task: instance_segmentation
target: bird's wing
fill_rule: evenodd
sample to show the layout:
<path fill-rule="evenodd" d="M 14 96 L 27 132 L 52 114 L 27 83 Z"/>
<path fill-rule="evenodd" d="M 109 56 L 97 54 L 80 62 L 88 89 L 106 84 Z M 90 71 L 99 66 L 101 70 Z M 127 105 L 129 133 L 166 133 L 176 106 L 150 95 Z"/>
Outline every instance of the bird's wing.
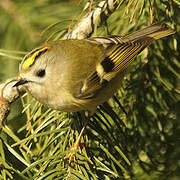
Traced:
<path fill-rule="evenodd" d="M 153 40 L 161 38 L 175 33 L 175 31 L 162 22 L 151 25 L 145 28 L 123 37 L 118 36 L 114 36 L 106 38 L 92 38 L 88 40 L 90 41 L 99 44 L 101 44 L 105 50 L 105 56 L 103 60 L 96 65 L 96 70 L 86 78 L 80 91 L 79 98 L 90 98 L 96 95 L 97 91 L 98 91 L 102 88 L 116 76 L 126 69 L 139 53 L 149 45 L 150 45 Z"/>
<path fill-rule="evenodd" d="M 96 65 L 96 70 L 87 77 L 83 83 L 83 85 L 78 96 L 78 98 L 82 99 L 86 99 L 94 97 L 99 90 L 101 89 L 115 77 L 119 73 L 125 70 L 141 51 L 149 45 L 153 40 L 153 38 L 149 37 L 138 38 L 137 40 L 132 42 L 125 38 L 117 36 L 112 36 L 114 37 L 104 38 L 94 38 L 90 39 L 90 41 L 102 44 L 104 46 L 105 50 L 105 56 L 103 60 Z"/>

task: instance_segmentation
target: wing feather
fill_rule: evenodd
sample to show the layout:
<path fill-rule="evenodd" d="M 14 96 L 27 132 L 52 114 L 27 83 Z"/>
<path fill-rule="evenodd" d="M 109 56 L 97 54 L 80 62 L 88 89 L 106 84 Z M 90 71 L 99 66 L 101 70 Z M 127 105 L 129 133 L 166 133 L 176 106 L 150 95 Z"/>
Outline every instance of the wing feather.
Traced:
<path fill-rule="evenodd" d="M 112 36 L 110 39 L 106 38 L 106 42 L 109 42 L 109 46 L 107 48 L 104 59 L 99 63 L 97 64 L 96 71 L 91 74 L 90 75 L 84 82 L 83 86 L 80 91 L 79 98 L 86 99 L 91 98 L 96 95 L 97 92 L 101 89 L 110 81 L 117 75 L 122 71 L 123 71 L 128 68 L 128 67 L 131 63 L 141 51 L 149 45 L 153 40 L 153 38 L 145 37 L 144 37 L 133 42 L 127 42 L 126 40 L 124 43 L 121 37 L 119 37 L 119 43 L 117 43 L 118 39 L 116 36 L 114 40 L 112 40 Z M 102 41 L 102 39 L 97 39 Z"/>
<path fill-rule="evenodd" d="M 122 71 L 126 70 L 139 53 L 152 43 L 153 40 L 161 38 L 175 33 L 175 31 L 162 22 L 160 22 L 140 30 L 128 35 L 124 36 L 112 36 L 107 38 L 101 37 L 88 39 L 88 40 L 101 46 L 103 51 L 105 51 L 105 56 L 101 62 L 97 63 L 96 67 L 96 71 L 89 75 L 84 82 L 82 88 L 81 87 L 79 98 L 90 98 L 96 95 L 99 90 L 100 90 L 109 82 L 115 77 L 119 75 Z"/>

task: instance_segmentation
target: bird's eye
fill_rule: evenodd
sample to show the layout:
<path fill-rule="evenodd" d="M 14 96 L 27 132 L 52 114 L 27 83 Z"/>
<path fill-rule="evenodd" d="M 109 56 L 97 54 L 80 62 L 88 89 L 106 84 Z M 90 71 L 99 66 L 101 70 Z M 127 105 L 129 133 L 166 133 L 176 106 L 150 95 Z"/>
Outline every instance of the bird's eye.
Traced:
<path fill-rule="evenodd" d="M 44 77 L 46 72 L 45 71 L 44 69 L 40 70 L 39 70 L 36 75 L 39 77 Z"/>

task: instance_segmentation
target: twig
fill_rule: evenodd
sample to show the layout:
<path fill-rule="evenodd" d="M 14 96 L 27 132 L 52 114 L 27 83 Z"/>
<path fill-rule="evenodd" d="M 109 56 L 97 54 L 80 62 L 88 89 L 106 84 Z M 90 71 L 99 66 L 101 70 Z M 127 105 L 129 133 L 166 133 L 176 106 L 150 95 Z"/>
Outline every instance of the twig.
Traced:
<path fill-rule="evenodd" d="M 71 32 L 67 33 L 64 38 L 67 39 L 83 39 L 89 37 L 94 31 L 94 29 L 95 25 L 99 25 L 104 21 L 115 11 L 117 7 L 120 2 L 120 0 L 104 0 L 99 3 L 95 9 L 90 12 L 87 13 L 75 27 Z M 90 3 L 89 1 L 88 3 Z"/>
<path fill-rule="evenodd" d="M 14 84 L 17 82 L 16 79 L 17 78 L 13 78 L 6 80 L 4 83 L 0 84 L 0 93 L 1 91 L 0 100 L 0 132 L 3 126 L 3 123 L 6 118 L 8 115 L 10 111 L 10 104 L 16 100 L 16 99 L 20 97 L 21 92 L 25 92 L 24 89 L 20 88 L 19 89 L 15 88 L 13 88 Z"/>

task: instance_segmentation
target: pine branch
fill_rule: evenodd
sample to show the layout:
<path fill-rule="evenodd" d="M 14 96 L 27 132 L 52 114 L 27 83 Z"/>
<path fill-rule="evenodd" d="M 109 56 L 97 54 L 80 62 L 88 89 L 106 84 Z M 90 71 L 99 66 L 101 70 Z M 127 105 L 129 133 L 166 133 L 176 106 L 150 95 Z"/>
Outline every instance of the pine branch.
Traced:
<path fill-rule="evenodd" d="M 104 1 L 101 1 L 94 10 L 93 10 L 85 15 L 79 23 L 75 26 L 74 30 L 73 30 L 65 35 L 65 39 L 82 39 L 90 36 L 94 31 L 94 27 L 97 25 L 99 25 L 104 21 L 115 11 L 117 7 L 120 2 L 120 0 L 108 0 Z M 88 2 L 85 7 L 85 9 L 86 9 L 90 2 Z"/>

